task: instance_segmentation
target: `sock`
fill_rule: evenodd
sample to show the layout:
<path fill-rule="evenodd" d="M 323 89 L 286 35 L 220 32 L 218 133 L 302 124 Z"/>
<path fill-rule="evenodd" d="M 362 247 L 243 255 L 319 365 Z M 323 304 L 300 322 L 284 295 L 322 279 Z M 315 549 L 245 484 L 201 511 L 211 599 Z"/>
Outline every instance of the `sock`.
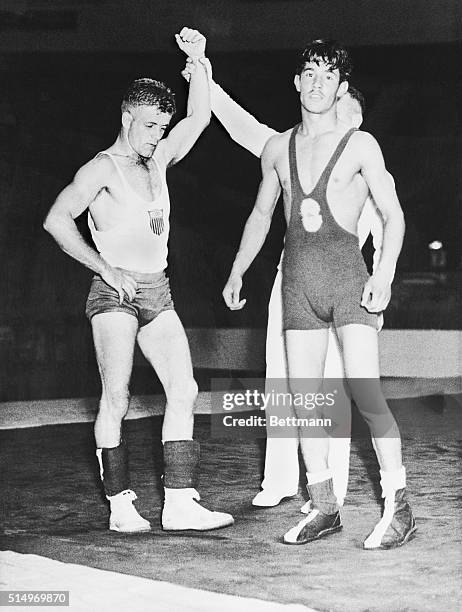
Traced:
<path fill-rule="evenodd" d="M 111 497 L 129 488 L 128 453 L 125 445 L 122 441 L 117 447 L 111 448 L 105 448 L 97 449 L 97 454 L 100 465 L 100 471 L 106 496 Z"/>
<path fill-rule="evenodd" d="M 307 473 L 307 487 L 313 508 L 320 510 L 323 513 L 328 515 L 335 514 L 339 509 L 336 497 L 333 490 L 333 483 L 330 469 L 315 473 Z"/>
<path fill-rule="evenodd" d="M 200 446 L 198 442 L 191 440 L 177 440 L 175 441 L 166 441 L 163 446 L 164 456 L 164 487 L 173 489 L 192 488 L 196 488 L 197 478 L 197 468 L 199 460 L 200 450 Z"/>

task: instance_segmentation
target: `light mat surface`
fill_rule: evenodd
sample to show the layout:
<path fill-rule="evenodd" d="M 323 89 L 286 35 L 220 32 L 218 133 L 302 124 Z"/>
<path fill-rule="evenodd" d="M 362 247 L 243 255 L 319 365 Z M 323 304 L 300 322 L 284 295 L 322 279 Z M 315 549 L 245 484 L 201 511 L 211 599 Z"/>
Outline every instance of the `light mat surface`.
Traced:
<path fill-rule="evenodd" d="M 284 604 L 269 602 L 252 598 L 243 598 L 175 585 L 170 583 L 151 580 L 57 561 L 36 555 L 22 554 L 4 550 L 0 555 L 0 589 L 5 590 L 28 590 L 53 591 L 64 590 L 69 591 L 70 607 L 53 607 L 74 612 L 112 611 L 199 612 L 316 612 L 311 608 L 296 604 Z M 31 607 L 14 606 L 14 610 L 31 610 Z M 36 606 L 37 610 L 52 609 L 48 606 Z"/>

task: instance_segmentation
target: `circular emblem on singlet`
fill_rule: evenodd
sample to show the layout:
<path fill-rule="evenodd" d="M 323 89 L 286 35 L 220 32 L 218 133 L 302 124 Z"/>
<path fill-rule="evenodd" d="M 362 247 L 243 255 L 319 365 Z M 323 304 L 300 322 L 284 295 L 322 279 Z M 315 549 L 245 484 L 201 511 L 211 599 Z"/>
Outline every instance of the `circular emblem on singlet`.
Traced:
<path fill-rule="evenodd" d="M 321 226 L 323 221 L 320 212 L 320 207 L 317 201 L 311 198 L 307 198 L 302 201 L 300 208 L 300 214 L 302 222 L 304 229 L 308 232 L 315 232 L 319 230 Z"/>

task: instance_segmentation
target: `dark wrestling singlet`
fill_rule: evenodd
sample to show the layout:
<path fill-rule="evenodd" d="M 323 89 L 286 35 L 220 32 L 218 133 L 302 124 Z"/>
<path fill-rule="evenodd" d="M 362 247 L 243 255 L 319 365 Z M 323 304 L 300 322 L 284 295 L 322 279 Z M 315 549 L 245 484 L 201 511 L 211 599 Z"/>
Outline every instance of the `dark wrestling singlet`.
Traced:
<path fill-rule="evenodd" d="M 283 330 L 307 330 L 328 328 L 332 323 L 336 328 L 349 324 L 363 324 L 377 328 L 377 315 L 369 313 L 360 304 L 364 286 L 369 277 L 359 245 L 357 236 L 344 229 L 335 221 L 327 201 L 327 186 L 334 167 L 356 129 L 351 129 L 343 136 L 314 188 L 308 195 L 304 193 L 300 183 L 297 167 L 296 144 L 297 125 L 292 132 L 289 143 L 289 158 L 291 189 L 291 214 L 285 240 L 282 289 L 283 301 Z"/>

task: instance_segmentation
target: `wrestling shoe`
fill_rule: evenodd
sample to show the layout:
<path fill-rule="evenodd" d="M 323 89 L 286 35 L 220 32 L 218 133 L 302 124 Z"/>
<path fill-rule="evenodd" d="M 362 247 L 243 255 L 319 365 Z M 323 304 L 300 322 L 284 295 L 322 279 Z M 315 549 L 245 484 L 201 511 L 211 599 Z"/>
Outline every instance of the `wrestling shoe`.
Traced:
<path fill-rule="evenodd" d="M 276 506 L 284 499 L 294 497 L 298 492 L 298 491 L 287 493 L 283 493 L 270 489 L 263 489 L 254 497 L 252 501 L 252 505 L 258 507 L 272 507 Z"/>
<path fill-rule="evenodd" d="M 366 539 L 363 544 L 364 549 L 370 550 L 377 549 L 390 549 L 398 547 L 404 544 L 413 538 L 417 529 L 411 508 L 406 497 L 406 488 L 398 489 L 394 494 L 387 495 L 385 499 L 383 516 L 372 532 Z"/>
<path fill-rule="evenodd" d="M 191 488 L 173 489 L 165 488 L 165 496 L 164 505 L 162 513 L 162 528 L 166 531 L 178 531 L 189 530 L 204 531 L 217 529 L 232 525 L 235 521 L 230 514 L 226 513 L 211 511 L 197 503 L 200 499 L 200 495 L 195 489 Z"/>
<path fill-rule="evenodd" d="M 316 508 L 311 511 L 307 517 L 303 519 L 294 527 L 287 532 L 283 537 L 284 544 L 298 545 L 305 544 L 329 535 L 343 529 L 341 522 L 339 511 L 333 514 L 325 514 Z"/>
<path fill-rule="evenodd" d="M 113 496 L 106 496 L 110 503 L 111 511 L 109 525 L 110 530 L 126 533 L 134 533 L 150 531 L 151 527 L 149 522 L 139 515 L 133 504 L 137 497 L 134 491 L 127 489 Z"/>

